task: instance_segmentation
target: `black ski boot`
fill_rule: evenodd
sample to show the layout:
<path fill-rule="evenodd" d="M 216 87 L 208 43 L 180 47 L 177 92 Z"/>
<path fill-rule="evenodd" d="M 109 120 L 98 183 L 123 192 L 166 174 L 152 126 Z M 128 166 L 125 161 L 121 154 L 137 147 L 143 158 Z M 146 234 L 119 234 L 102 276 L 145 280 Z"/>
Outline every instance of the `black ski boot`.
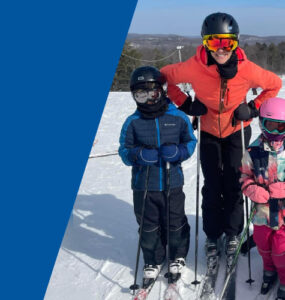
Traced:
<path fill-rule="evenodd" d="M 265 294 L 267 294 L 276 280 L 277 278 L 277 272 L 273 271 L 268 271 L 264 270 L 263 275 L 263 281 L 261 286 L 261 290 L 260 293 L 264 295 Z"/>
<path fill-rule="evenodd" d="M 285 285 L 281 285 L 280 283 L 280 285 L 277 292 L 277 296 L 276 300 L 285 300 Z"/>
<path fill-rule="evenodd" d="M 236 252 L 239 245 L 239 240 L 240 240 L 239 236 L 233 235 L 235 236 L 226 236 L 225 251 L 227 258 L 227 272 L 229 272 L 231 270 L 235 255 Z"/>
<path fill-rule="evenodd" d="M 214 239 L 208 238 L 207 237 L 205 245 L 205 249 L 206 257 L 214 256 L 218 256 L 219 254 L 218 243 L 218 239 Z"/>
<path fill-rule="evenodd" d="M 207 263 L 208 271 L 213 274 L 217 273 L 216 272 L 216 268 L 218 261 L 218 257 L 220 253 L 219 249 L 218 240 L 219 239 L 213 239 L 207 238 L 206 241 L 205 247 L 205 251 L 207 259 Z"/>
<path fill-rule="evenodd" d="M 226 236 L 226 240 L 225 251 L 227 256 L 232 255 L 234 255 L 239 245 L 240 237 L 236 235 L 232 235 L 234 236 Z"/>

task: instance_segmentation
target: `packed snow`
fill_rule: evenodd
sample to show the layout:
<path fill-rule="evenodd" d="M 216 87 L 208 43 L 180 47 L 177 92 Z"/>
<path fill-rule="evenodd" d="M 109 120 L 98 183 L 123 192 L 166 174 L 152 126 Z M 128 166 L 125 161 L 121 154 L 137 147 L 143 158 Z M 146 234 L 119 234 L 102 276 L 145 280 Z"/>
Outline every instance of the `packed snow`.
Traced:
<path fill-rule="evenodd" d="M 45 300 L 117 300 L 132 299 L 129 289 L 134 280 L 134 274 L 138 237 L 138 226 L 134 217 L 132 201 L 132 191 L 130 187 L 131 173 L 131 168 L 124 165 L 118 155 L 114 154 L 118 149 L 120 132 L 124 119 L 134 111 L 136 106 L 129 92 L 110 92 L 106 104 L 94 143 L 68 225 L 45 296 Z M 197 162 L 195 152 L 192 157 L 183 164 L 185 179 L 184 191 L 186 195 L 186 212 L 191 229 L 191 237 L 190 250 L 186 261 L 187 267 L 182 277 L 181 299 L 197 299 L 202 285 L 195 286 L 190 283 L 194 280 L 195 235 L 196 185 Z M 259 292 L 262 276 L 262 261 L 257 251 L 254 247 L 251 252 L 252 278 L 256 281 L 250 286 L 245 282 L 248 278 L 248 258 L 240 255 L 237 272 L 237 280 L 236 299 L 255 299 Z M 206 261 L 204 251 L 205 234 L 202 229 L 201 211 L 200 209 L 199 223 L 198 280 L 202 281 L 206 268 Z M 163 299 L 166 286 L 166 279 L 161 275 L 151 291 L 148 300 L 154 300 Z M 225 274 L 223 256 L 216 287 L 216 293 L 220 294 Z M 258 123 L 255 119 L 252 123 L 253 132 L 252 141 L 259 133 Z M 143 263 L 141 255 L 138 277 L 138 284 L 141 280 Z M 285 84 L 279 93 L 279 97 L 285 97 Z M 93 158 L 93 156 L 109 153 L 114 155 Z M 251 91 L 248 94 L 248 101 L 255 97 Z M 269 299 L 275 299 L 274 291 Z M 200 189 L 202 185 L 203 178 L 201 173 Z M 285 77 L 282 78 L 284 85 Z"/>

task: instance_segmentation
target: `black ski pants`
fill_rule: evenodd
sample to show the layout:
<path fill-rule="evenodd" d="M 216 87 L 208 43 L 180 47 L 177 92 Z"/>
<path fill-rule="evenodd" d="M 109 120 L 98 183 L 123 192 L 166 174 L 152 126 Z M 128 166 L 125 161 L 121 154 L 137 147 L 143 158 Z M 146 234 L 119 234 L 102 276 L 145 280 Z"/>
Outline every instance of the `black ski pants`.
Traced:
<path fill-rule="evenodd" d="M 145 264 L 152 264 L 150 265 L 162 264 L 165 259 L 166 252 L 167 220 L 167 201 L 166 192 L 154 191 L 149 191 L 147 194 L 145 205 L 144 221 L 142 233 L 141 243 Z M 170 190 L 170 239 L 169 243 L 170 257 L 171 260 L 181 257 L 186 257 L 189 249 L 190 235 L 190 229 L 185 212 L 185 195 L 181 187 L 179 188 L 174 188 Z M 144 191 L 133 191 L 134 212 L 139 226 L 141 222 L 141 216 Z"/>
<path fill-rule="evenodd" d="M 241 189 L 241 185 L 239 181 L 241 175 L 240 172 L 242 153 L 241 131 L 238 131 L 225 138 L 219 138 L 205 132 L 201 132 L 201 166 L 204 177 L 204 185 L 202 189 L 202 194 L 203 198 L 202 203 L 203 229 L 208 238 L 216 239 L 224 233 L 229 236 L 240 234 L 243 228 L 244 221 L 243 200 Z M 247 126 L 244 130 L 245 142 L 245 147 L 248 146 L 251 135 L 251 127 Z"/>

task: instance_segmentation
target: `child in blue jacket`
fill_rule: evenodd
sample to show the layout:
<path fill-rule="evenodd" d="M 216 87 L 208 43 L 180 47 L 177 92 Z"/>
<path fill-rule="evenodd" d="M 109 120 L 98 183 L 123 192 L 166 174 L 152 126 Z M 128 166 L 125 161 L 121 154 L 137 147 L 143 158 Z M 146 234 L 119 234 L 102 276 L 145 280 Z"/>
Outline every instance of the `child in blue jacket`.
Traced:
<path fill-rule="evenodd" d="M 163 88 L 166 81 L 160 72 L 155 67 L 145 66 L 137 69 L 131 74 L 130 88 L 138 109 L 127 118 L 121 129 L 119 154 L 125 164 L 132 167 L 132 182 L 134 210 L 138 224 L 141 224 L 142 206 L 145 188 L 147 190 L 145 204 L 144 220 L 140 245 L 142 249 L 145 263 L 144 270 L 144 282 L 151 280 L 156 278 L 165 259 L 166 233 L 166 162 L 170 162 L 170 234 L 169 238 L 170 260 L 170 273 L 181 273 L 189 249 L 190 229 L 185 212 L 185 195 L 183 191 L 184 178 L 181 163 L 192 155 L 197 141 L 193 133 L 192 126 L 186 114 L 179 110 L 169 101 Z M 147 172 L 147 166 L 149 166 L 148 178 L 146 178 Z"/>

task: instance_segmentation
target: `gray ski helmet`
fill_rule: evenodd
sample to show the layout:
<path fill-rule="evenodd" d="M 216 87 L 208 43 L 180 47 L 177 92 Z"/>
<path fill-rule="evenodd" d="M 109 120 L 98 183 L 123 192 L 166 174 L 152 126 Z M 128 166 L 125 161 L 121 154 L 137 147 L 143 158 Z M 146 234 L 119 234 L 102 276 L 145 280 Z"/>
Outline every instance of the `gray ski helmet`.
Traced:
<path fill-rule="evenodd" d="M 239 28 L 238 24 L 234 18 L 231 15 L 224 13 L 217 12 L 210 15 L 206 17 L 202 25 L 201 36 L 213 34 L 236 34 L 239 39 Z"/>
<path fill-rule="evenodd" d="M 165 82 L 167 82 L 165 78 L 157 68 L 150 66 L 143 66 L 134 70 L 131 75 L 130 82 L 130 89 L 133 90 L 135 86 L 141 84 L 149 82 L 155 82 L 161 85 L 162 87 Z"/>

